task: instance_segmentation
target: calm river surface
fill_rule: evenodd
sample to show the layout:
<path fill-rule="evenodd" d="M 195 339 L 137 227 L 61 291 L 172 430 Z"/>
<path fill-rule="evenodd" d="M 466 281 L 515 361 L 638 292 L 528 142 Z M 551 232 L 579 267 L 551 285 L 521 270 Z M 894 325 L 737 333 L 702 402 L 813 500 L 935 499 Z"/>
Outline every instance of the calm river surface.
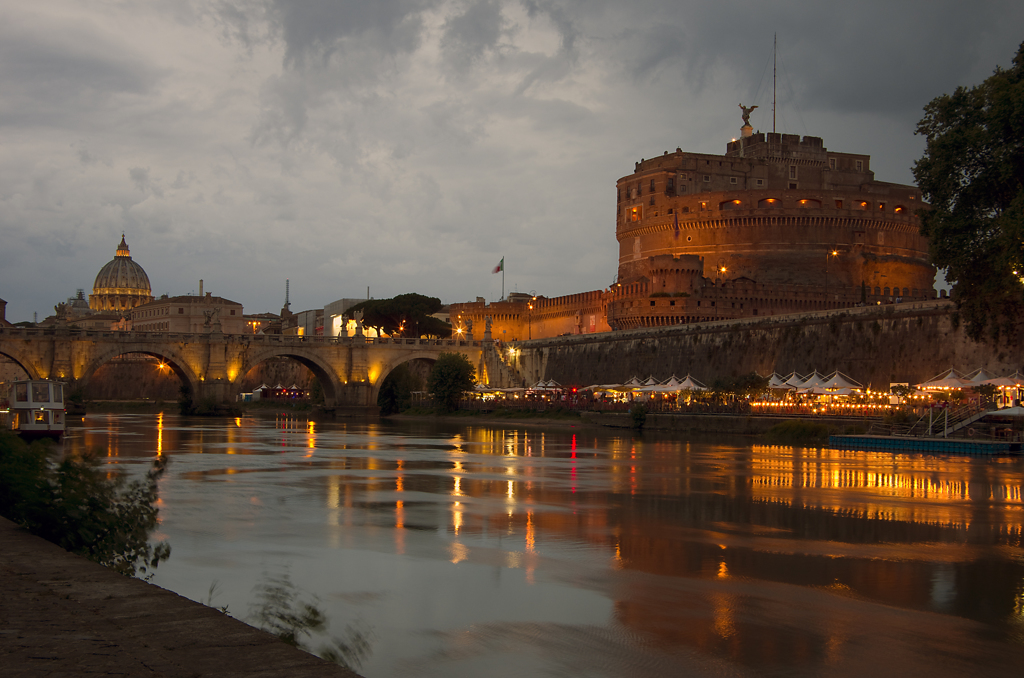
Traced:
<path fill-rule="evenodd" d="M 337 636 L 358 628 L 370 639 L 370 652 L 357 669 L 368 678 L 427 676 L 982 676 L 1024 674 L 1024 549 L 1022 543 L 1024 461 L 1017 459 L 915 456 L 757 445 L 746 439 L 692 440 L 579 428 L 547 429 L 446 424 L 310 423 L 303 418 L 204 420 L 169 415 L 88 415 L 67 437 L 67 449 L 99 449 L 109 462 L 131 474 L 142 474 L 157 453 L 171 459 L 160 488 L 161 538 L 171 542 L 172 556 L 158 568 L 153 582 L 195 600 L 211 601 L 243 620 L 249 613 L 256 585 L 283 574 L 319 601 Z"/>

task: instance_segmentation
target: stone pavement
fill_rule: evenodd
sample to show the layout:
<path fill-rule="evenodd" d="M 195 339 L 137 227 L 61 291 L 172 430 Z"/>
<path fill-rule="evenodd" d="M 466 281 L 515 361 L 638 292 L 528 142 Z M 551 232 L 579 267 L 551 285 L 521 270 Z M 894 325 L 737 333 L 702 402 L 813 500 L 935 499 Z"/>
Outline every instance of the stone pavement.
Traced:
<path fill-rule="evenodd" d="M 148 583 L 123 576 L 18 529 L 12 522 L 0 517 L 0 675 L 43 677 L 86 676 L 217 677 L 303 676 L 341 678 L 359 678 L 356 674 L 285 644 L 273 636 L 205 606 Z"/>

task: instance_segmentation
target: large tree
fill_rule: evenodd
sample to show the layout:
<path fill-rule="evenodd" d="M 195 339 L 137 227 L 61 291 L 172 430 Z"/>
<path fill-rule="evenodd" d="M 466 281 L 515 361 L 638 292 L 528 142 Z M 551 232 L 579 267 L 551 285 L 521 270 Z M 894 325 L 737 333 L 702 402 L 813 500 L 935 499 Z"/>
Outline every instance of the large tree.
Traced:
<path fill-rule="evenodd" d="M 915 163 L 913 173 L 930 207 L 921 211 L 922 233 L 929 237 L 932 262 L 941 269 L 952 286 L 952 296 L 971 336 L 979 339 L 987 327 L 992 338 L 1009 330 L 1024 310 L 1024 42 L 1007 70 L 999 68 L 981 84 L 971 88 L 960 87 L 951 95 L 942 95 L 926 105 L 924 118 L 918 124 L 917 133 L 926 137 L 927 145 L 924 156 Z"/>
<path fill-rule="evenodd" d="M 432 368 L 427 381 L 427 390 L 434 398 L 442 412 L 451 412 L 457 409 L 460 400 L 464 394 L 473 390 L 475 383 L 475 369 L 467 357 L 460 353 L 441 353 Z"/>
<path fill-rule="evenodd" d="M 420 337 L 424 336 L 441 338 L 451 336 L 451 325 L 432 316 L 443 307 L 439 299 L 409 292 L 390 299 L 375 299 L 362 302 L 352 307 L 344 315 L 352 318 L 357 311 L 363 312 L 363 325 L 377 330 L 379 334 L 385 334 L 391 336 Z"/>

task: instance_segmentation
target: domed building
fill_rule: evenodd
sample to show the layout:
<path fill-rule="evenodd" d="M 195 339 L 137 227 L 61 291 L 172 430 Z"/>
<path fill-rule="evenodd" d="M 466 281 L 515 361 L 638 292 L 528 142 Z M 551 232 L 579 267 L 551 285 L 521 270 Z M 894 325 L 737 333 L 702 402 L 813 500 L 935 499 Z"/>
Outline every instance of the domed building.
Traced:
<path fill-rule="evenodd" d="M 152 301 L 151 287 L 147 274 L 141 266 L 132 260 L 128 246 L 123 235 L 116 252 L 115 258 L 102 267 L 95 279 L 92 293 L 89 297 L 89 308 L 95 311 L 108 311 L 123 312 L 145 303 Z"/>

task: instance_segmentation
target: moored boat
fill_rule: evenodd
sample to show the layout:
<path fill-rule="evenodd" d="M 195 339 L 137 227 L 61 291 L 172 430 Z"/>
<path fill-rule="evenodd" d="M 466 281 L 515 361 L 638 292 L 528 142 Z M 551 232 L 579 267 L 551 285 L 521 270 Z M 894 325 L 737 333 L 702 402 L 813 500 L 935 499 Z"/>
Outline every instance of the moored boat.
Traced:
<path fill-rule="evenodd" d="M 19 380 L 5 383 L 0 390 L 0 420 L 5 428 L 25 437 L 47 437 L 58 438 L 64 434 L 66 416 L 64 399 L 65 383 L 47 380 Z"/>

